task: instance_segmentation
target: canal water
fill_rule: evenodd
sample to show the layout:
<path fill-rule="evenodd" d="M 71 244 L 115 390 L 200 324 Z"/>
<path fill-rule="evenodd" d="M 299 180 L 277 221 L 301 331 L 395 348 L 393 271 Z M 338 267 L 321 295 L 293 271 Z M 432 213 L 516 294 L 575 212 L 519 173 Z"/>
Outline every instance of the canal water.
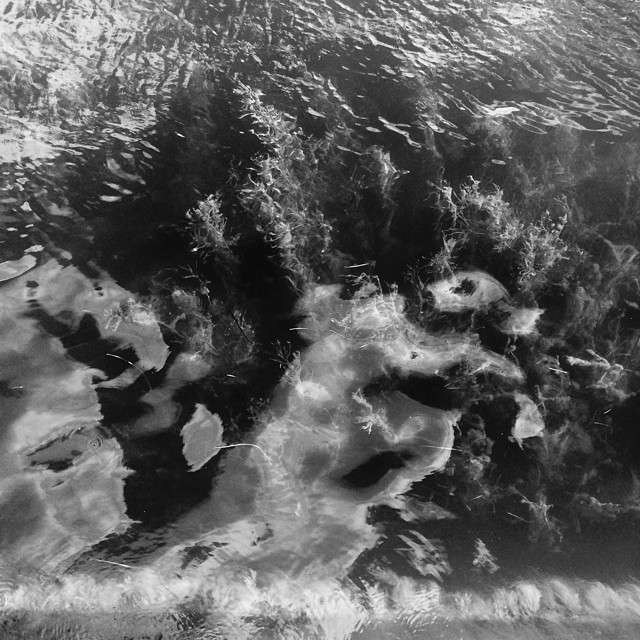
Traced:
<path fill-rule="evenodd" d="M 205 0 L 0 0 L 0 627 L 4 638 L 87 639 L 332 638 L 636 638 L 640 630 L 638 457 L 640 304 L 639 239 L 640 175 L 640 16 L 635 2 L 466 0 L 458 2 Z"/>

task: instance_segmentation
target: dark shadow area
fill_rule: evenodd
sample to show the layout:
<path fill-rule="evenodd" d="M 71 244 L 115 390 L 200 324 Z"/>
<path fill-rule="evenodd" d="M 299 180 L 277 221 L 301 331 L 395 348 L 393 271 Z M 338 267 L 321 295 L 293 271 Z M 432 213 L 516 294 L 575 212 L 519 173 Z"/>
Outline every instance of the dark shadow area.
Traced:
<path fill-rule="evenodd" d="M 409 454 L 387 451 L 375 455 L 362 464 L 343 476 L 342 479 L 346 484 L 354 488 L 364 488 L 372 485 L 376 483 L 384 477 L 389 470 L 402 468 L 406 460 L 411 457 Z"/>

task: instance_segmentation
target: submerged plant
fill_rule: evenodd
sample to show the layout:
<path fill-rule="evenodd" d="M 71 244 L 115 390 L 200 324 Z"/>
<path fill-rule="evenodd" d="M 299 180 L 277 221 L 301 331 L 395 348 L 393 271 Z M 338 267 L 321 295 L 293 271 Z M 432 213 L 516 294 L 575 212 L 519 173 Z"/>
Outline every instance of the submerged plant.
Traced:
<path fill-rule="evenodd" d="M 521 496 L 522 502 L 529 508 L 529 539 L 535 543 L 542 543 L 547 546 L 552 547 L 557 547 L 563 540 L 562 525 L 555 517 L 550 514 L 553 505 L 548 504 L 546 497 L 543 492 L 539 492 L 536 496 L 535 500 L 530 500 L 523 495 Z"/>
<path fill-rule="evenodd" d="M 553 221 L 547 211 L 536 219 L 526 220 L 505 199 L 502 190 L 496 187 L 490 190 L 483 190 L 479 182 L 471 178 L 456 194 L 449 185 L 440 187 L 438 205 L 442 213 L 441 224 L 444 230 L 443 247 L 431 262 L 441 273 L 447 269 L 439 265 L 449 265 L 454 261 L 459 267 L 470 266 L 485 269 L 498 278 L 514 293 L 521 293 L 524 297 L 534 295 L 547 284 L 553 270 L 559 267 L 568 256 L 568 247 L 561 237 L 566 221 L 566 216 Z"/>
<path fill-rule="evenodd" d="M 212 254 L 220 261 L 234 261 L 232 250 L 237 238 L 228 236 L 226 220 L 221 210 L 221 195 L 210 195 L 187 213 L 187 218 L 189 222 L 189 230 L 193 244 L 193 251 L 203 254 L 205 257 Z"/>
<path fill-rule="evenodd" d="M 265 146 L 265 153 L 255 159 L 256 170 L 240 191 L 241 206 L 248 212 L 261 234 L 278 252 L 283 265 L 296 286 L 316 278 L 315 274 L 322 271 L 331 242 L 331 228 L 323 212 L 323 203 L 331 192 L 327 173 L 321 167 L 321 156 L 328 152 L 328 140 L 305 141 L 291 117 L 269 105 L 264 104 L 259 93 L 247 86 L 241 84 L 238 90 L 243 100 L 246 115 L 253 120 L 253 132 Z"/>
<path fill-rule="evenodd" d="M 484 542 L 481 538 L 476 538 L 474 558 L 472 563 L 475 569 L 489 574 L 493 574 L 500 569 L 493 554 L 489 550 Z"/>
<path fill-rule="evenodd" d="M 391 440 L 393 435 L 384 406 L 376 408 L 369 402 L 363 394 L 361 388 L 352 393 L 352 398 L 356 404 L 362 407 L 362 412 L 354 418 L 362 427 L 367 433 L 371 434 L 373 429 L 380 430 L 385 436 Z"/>

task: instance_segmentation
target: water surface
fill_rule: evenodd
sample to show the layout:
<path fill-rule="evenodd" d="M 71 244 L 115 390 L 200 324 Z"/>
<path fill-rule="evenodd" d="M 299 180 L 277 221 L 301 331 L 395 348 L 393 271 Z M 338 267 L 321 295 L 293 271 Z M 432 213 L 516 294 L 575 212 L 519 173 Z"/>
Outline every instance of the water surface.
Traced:
<path fill-rule="evenodd" d="M 617 637 L 636 637 L 638 624 L 637 437 L 632 434 L 637 389 L 637 280 L 639 17 L 633 1 L 602 2 L 244 2 L 75 0 L 49 3 L 17 0 L 0 3 L 0 415 L 0 598 L 7 637 L 87 638 L 384 637 L 598 637 L 615 622 Z M 549 220 L 550 235 L 529 236 L 532 243 L 568 242 L 566 284 L 547 264 L 535 263 L 524 276 L 479 242 L 442 275 L 426 267 L 445 246 L 454 255 L 469 224 L 455 214 L 464 188 L 494 195 L 494 185 L 525 226 L 532 218 Z M 548 267 L 550 286 L 535 280 Z"/>

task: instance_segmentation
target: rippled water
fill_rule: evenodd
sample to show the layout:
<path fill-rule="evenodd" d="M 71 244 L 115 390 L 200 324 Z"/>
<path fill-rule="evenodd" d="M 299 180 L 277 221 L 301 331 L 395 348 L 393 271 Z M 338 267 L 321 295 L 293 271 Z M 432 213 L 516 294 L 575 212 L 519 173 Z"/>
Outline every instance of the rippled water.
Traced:
<path fill-rule="evenodd" d="M 413 326 L 402 294 L 346 299 L 334 282 L 296 292 L 255 246 L 244 246 L 242 280 L 234 281 L 228 255 L 214 269 L 223 291 L 243 290 L 244 309 L 215 307 L 201 260 L 187 236 L 187 211 L 211 194 L 241 185 L 266 136 L 234 112 L 261 98 L 300 126 L 304 140 L 332 139 L 357 191 L 367 179 L 349 164 L 356 156 L 374 167 L 385 199 L 399 180 L 428 182 L 436 158 L 452 182 L 469 172 L 500 182 L 505 166 L 531 167 L 543 148 L 557 155 L 538 183 L 559 185 L 602 224 L 611 209 L 634 212 L 634 158 L 625 165 L 626 196 L 609 196 L 601 182 L 584 194 L 577 186 L 599 171 L 612 183 L 617 177 L 607 158 L 623 156 L 637 135 L 640 19 L 634 1 L 424 2 L 245 2 L 77 0 L 0 2 L 0 598 L 7 637 L 86 638 L 403 637 L 421 633 L 442 637 L 599 637 L 615 622 L 617 637 L 636 637 L 640 616 L 637 575 L 624 558 L 639 559 L 636 547 L 595 542 L 595 556 L 611 552 L 611 560 L 582 566 L 591 549 L 575 549 L 570 559 L 521 548 L 525 537 L 478 532 L 466 521 L 429 498 L 429 483 L 411 493 L 413 484 L 443 469 L 453 448 L 460 411 L 442 382 L 428 404 L 412 396 L 408 384 L 388 394 L 370 392 L 385 375 L 436 377 L 456 366 L 501 378 L 519 415 L 515 440 L 537 437 L 545 424 L 525 389 L 524 365 L 452 330 L 446 337 Z M 455 313 L 497 303 L 503 316 L 497 333 L 509 341 L 532 330 L 540 310 L 510 303 L 502 283 L 471 270 L 462 281 L 443 281 L 430 292 L 444 310 Z M 165 316 L 152 303 L 160 290 L 170 302 Z M 199 298 L 171 288 L 177 280 L 191 283 Z M 210 328 L 198 300 L 208 300 L 215 321 Z M 392 223 L 376 220 L 382 239 Z M 413 248 L 411 227 L 405 233 L 408 255 Z M 613 245 L 622 264 L 627 245 Z M 465 282 L 477 296 L 465 300 Z"/>

